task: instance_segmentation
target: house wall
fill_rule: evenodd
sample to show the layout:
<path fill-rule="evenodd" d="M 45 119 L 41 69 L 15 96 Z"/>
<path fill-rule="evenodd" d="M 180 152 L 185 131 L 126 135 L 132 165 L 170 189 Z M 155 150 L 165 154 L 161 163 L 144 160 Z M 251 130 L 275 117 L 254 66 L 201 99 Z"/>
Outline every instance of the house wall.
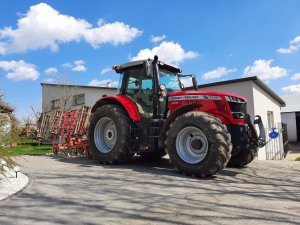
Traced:
<path fill-rule="evenodd" d="M 274 99 L 265 91 L 253 82 L 253 93 L 255 105 L 254 103 L 254 109 L 255 115 L 260 115 L 262 119 L 262 121 L 267 132 L 266 131 L 267 136 L 269 132 L 272 127 L 269 127 L 268 122 L 268 111 L 273 112 L 274 124 L 274 126 L 278 128 L 278 125 L 280 129 L 281 127 L 281 105 Z M 258 159 L 266 159 L 266 148 L 268 147 L 264 147 L 259 149 L 258 154 Z"/>
<path fill-rule="evenodd" d="M 296 113 L 294 112 L 288 112 L 284 113 L 281 113 L 282 122 L 287 124 L 288 138 L 289 141 L 292 142 L 297 142 L 297 135 L 296 118 Z"/>
<path fill-rule="evenodd" d="M 275 125 L 279 123 L 281 123 L 281 106 L 279 102 L 278 102 L 274 99 L 265 91 L 253 82 L 253 93 L 255 105 L 254 103 L 254 109 L 255 115 L 260 115 L 265 126 L 266 127 L 268 127 L 268 122 L 267 113 L 268 111 L 272 111 L 274 116 L 274 123 Z"/>
<path fill-rule="evenodd" d="M 43 112 L 46 112 L 51 111 L 51 101 L 58 99 L 65 98 L 66 95 L 69 95 L 70 99 L 69 104 L 68 104 L 66 109 L 79 109 L 83 106 L 81 105 L 73 105 L 72 97 L 75 95 L 84 94 L 85 94 L 85 103 L 84 105 L 91 107 L 95 104 L 96 101 L 104 95 L 116 95 L 116 89 L 101 88 L 101 87 L 97 88 L 91 87 L 72 87 L 66 90 L 66 87 L 62 86 L 50 85 L 43 84 L 42 87 L 42 108 Z"/>

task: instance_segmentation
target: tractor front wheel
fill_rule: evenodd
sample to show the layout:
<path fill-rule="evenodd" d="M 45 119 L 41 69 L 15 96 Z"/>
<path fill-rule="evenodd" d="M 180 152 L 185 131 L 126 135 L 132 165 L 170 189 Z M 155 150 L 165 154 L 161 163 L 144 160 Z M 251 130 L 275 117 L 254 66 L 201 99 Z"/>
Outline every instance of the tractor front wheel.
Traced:
<path fill-rule="evenodd" d="M 167 133 L 166 143 L 166 149 L 173 165 L 181 172 L 189 175 L 202 177 L 211 176 L 222 170 L 226 165 L 229 159 L 230 159 L 232 147 L 230 134 L 227 131 L 226 127 L 215 117 L 209 114 L 201 112 L 192 111 L 177 117 L 173 123 L 172 122 Z"/>
<path fill-rule="evenodd" d="M 256 155 L 257 151 L 257 149 L 242 149 L 236 154 L 232 156 L 227 165 L 229 167 L 237 168 L 241 168 L 247 165 L 253 161 Z"/>
<path fill-rule="evenodd" d="M 105 105 L 97 109 L 97 111 L 93 113 L 90 123 L 89 130 L 89 148 L 92 155 L 96 159 L 101 163 L 107 164 L 112 164 L 125 162 L 129 160 L 132 156 L 129 150 L 130 144 L 130 120 L 128 116 L 124 110 L 118 106 L 114 105 Z"/>

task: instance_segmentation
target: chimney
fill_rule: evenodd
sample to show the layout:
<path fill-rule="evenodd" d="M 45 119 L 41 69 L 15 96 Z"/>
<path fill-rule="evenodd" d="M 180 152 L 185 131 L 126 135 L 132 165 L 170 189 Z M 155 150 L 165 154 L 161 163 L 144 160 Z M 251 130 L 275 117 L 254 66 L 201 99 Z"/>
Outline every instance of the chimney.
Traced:
<path fill-rule="evenodd" d="M 112 82 L 110 81 L 107 82 L 107 87 L 111 88 L 112 86 Z"/>

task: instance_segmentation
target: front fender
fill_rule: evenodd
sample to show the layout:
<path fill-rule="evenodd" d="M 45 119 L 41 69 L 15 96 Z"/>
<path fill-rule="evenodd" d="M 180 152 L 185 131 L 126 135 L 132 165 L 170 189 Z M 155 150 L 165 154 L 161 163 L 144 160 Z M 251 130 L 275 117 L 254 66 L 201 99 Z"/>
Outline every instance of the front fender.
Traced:
<path fill-rule="evenodd" d="M 115 96 L 107 96 L 99 99 L 92 108 L 91 112 L 93 113 L 94 112 L 100 107 L 107 104 L 114 104 L 119 106 L 123 108 L 127 113 L 130 118 L 135 121 L 139 121 L 141 120 L 136 104 L 129 98 L 125 95 L 119 95 Z"/>

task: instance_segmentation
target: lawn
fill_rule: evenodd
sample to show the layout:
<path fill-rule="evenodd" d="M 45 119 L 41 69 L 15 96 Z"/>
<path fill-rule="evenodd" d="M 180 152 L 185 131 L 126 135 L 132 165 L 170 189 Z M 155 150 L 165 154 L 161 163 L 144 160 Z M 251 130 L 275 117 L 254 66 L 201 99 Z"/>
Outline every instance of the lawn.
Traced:
<path fill-rule="evenodd" d="M 43 146 L 45 145 L 38 146 L 38 144 L 37 140 L 27 139 L 19 139 L 17 142 L 17 147 L 13 147 L 9 149 L 8 150 L 8 155 L 12 156 L 29 155 L 44 155 L 52 152 L 52 147 L 50 146 Z"/>
<path fill-rule="evenodd" d="M 19 146 L 12 148 L 11 147 L 8 151 L 8 154 L 11 156 L 28 155 L 44 155 L 52 152 L 52 147 L 50 146 L 37 146 L 23 145 L 19 145 Z"/>

